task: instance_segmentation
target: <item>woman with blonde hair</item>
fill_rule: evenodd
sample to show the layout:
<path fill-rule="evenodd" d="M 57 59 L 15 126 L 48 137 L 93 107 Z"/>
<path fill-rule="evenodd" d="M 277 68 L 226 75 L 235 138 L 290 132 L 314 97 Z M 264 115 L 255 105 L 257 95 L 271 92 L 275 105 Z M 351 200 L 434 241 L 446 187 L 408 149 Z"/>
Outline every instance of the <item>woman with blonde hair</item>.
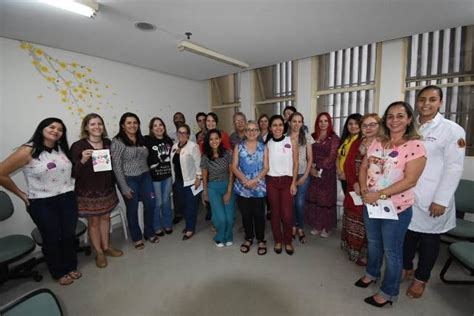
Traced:
<path fill-rule="evenodd" d="M 95 172 L 93 166 L 93 161 L 92 156 L 95 150 L 110 150 L 111 142 L 107 137 L 107 133 L 102 116 L 92 113 L 85 116 L 82 122 L 80 140 L 72 144 L 71 149 L 72 161 L 74 166 L 72 173 L 75 180 L 75 191 L 78 204 L 79 216 L 87 219 L 88 223 L 88 232 L 90 240 L 96 254 L 96 267 L 103 268 L 107 266 L 107 260 L 105 256 L 118 257 L 122 255 L 122 251 L 112 248 L 110 245 L 109 233 L 110 229 L 110 213 L 117 205 L 119 201 L 116 191 L 113 171 L 107 171 Z"/>

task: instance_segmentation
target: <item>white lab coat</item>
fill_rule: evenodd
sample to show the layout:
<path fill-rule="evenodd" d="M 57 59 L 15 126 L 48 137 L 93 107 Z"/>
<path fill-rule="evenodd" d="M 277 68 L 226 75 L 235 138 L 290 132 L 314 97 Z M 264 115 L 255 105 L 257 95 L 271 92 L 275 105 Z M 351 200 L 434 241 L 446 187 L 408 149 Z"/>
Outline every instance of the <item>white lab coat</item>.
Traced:
<path fill-rule="evenodd" d="M 465 155 L 465 131 L 459 125 L 452 121 L 445 119 L 439 112 L 433 119 L 420 126 L 419 130 L 423 137 L 427 160 L 426 165 L 421 176 L 418 181 L 414 190 L 415 196 L 415 203 L 413 206 L 413 216 L 408 229 L 417 232 L 439 234 L 449 231 L 456 226 L 456 218 L 455 211 L 454 194 L 462 175 Z M 430 217 L 430 213 L 429 208 L 432 202 L 446 207 L 446 211 L 442 216 L 436 217 Z"/>

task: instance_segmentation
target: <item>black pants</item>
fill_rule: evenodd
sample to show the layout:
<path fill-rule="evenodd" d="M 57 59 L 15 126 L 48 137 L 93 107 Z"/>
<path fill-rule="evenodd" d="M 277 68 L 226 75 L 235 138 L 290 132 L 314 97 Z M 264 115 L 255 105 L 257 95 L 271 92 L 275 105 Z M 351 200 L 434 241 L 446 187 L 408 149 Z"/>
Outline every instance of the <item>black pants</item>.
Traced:
<path fill-rule="evenodd" d="M 242 216 L 242 223 L 244 227 L 246 240 L 252 240 L 256 237 L 257 241 L 263 241 L 265 238 L 265 223 L 266 219 L 265 208 L 265 198 L 249 198 L 237 196 L 237 203 Z"/>
<path fill-rule="evenodd" d="M 413 270 L 413 260 L 417 251 L 419 252 L 419 256 L 418 265 L 415 274 L 415 278 L 420 281 L 426 282 L 430 279 L 430 275 L 438 256 L 440 248 L 440 234 L 432 234 L 416 232 L 408 230 L 405 236 L 403 256 L 403 268 L 406 270 Z"/>
<path fill-rule="evenodd" d="M 41 233 L 42 241 L 42 251 L 44 255 L 47 266 L 53 278 L 57 279 L 62 277 L 68 273 L 77 269 L 77 257 L 75 239 L 75 232 L 78 216 L 77 202 L 73 192 L 68 192 L 53 197 L 36 199 L 31 199 L 28 211 L 31 217 Z"/>

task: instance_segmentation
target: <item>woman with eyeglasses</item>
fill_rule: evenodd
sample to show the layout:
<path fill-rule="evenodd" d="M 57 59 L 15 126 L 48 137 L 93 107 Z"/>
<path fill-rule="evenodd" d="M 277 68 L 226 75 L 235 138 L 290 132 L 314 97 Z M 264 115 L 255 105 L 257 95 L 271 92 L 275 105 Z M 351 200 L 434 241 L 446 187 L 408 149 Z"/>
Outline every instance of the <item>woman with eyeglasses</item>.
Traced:
<path fill-rule="evenodd" d="M 233 153 L 232 170 L 236 178 L 234 184 L 234 191 L 237 196 L 237 202 L 242 218 L 245 234 L 245 240 L 240 247 L 241 253 L 248 253 L 256 237 L 258 245 L 257 251 L 258 255 L 265 255 L 267 251 L 265 236 L 265 198 L 267 194 L 265 176 L 268 171 L 268 150 L 264 144 L 258 140 L 259 132 L 257 124 L 253 121 L 249 121 L 246 125 L 245 130 L 245 138 L 240 144 L 236 145 Z"/>
<path fill-rule="evenodd" d="M 148 151 L 145 145 L 145 140 L 141 133 L 140 126 L 140 121 L 137 115 L 133 113 L 127 112 L 121 116 L 119 124 L 119 131 L 112 141 L 111 150 L 112 162 L 114 173 L 126 206 L 126 212 L 128 225 L 131 237 L 137 250 L 142 250 L 145 246 L 143 238 L 152 243 L 159 243 L 159 238 L 156 234 L 153 226 L 154 220 L 155 193 L 147 161 L 148 155 Z M 144 230 L 143 235 L 139 225 L 138 218 L 138 211 L 139 201 L 142 201 L 144 208 Z"/>
<path fill-rule="evenodd" d="M 359 120 L 361 119 L 362 115 L 358 113 L 354 113 L 349 115 L 345 122 L 339 144 L 337 151 L 338 151 L 337 163 L 336 164 L 338 177 L 341 182 L 342 189 L 344 194 L 346 194 L 347 187 L 347 183 L 346 178 L 344 171 L 344 164 L 353 143 L 360 139 L 361 134 L 361 130 L 359 124 Z"/>
<path fill-rule="evenodd" d="M 353 198 L 351 197 L 350 192 L 354 192 L 358 195 L 361 195 L 358 177 L 361 163 L 363 158 L 371 144 L 378 134 L 380 118 L 376 113 L 370 113 L 363 116 L 359 121 L 361 125 L 362 137 L 352 143 L 351 150 L 347 153 L 343 169 L 347 183 L 347 189 L 345 193 L 344 204 L 344 212 L 342 221 L 341 240 L 341 248 L 347 252 L 349 259 L 359 265 L 364 266 L 367 264 L 367 240 L 365 232 L 365 228 L 363 218 L 363 206 L 354 204 Z"/>
<path fill-rule="evenodd" d="M 312 167 L 310 173 L 310 183 L 306 194 L 305 213 L 306 220 L 312 228 L 311 235 L 319 235 L 323 238 L 327 238 L 336 227 L 337 223 L 336 205 L 337 197 L 337 182 L 336 171 L 337 149 L 339 142 L 339 138 L 332 129 L 332 120 L 330 114 L 326 112 L 322 112 L 317 116 L 314 129 L 316 131 L 311 135 L 315 141 L 312 146 L 313 158 Z"/>
<path fill-rule="evenodd" d="M 201 153 L 197 144 L 189 139 L 191 132 L 189 125 L 183 124 L 178 129 L 177 133 L 178 141 L 172 146 L 171 153 L 172 171 L 174 191 L 177 196 L 175 208 L 180 209 L 184 215 L 186 223 L 182 240 L 188 240 L 195 234 L 198 206 L 198 200 L 199 196 L 197 190 L 201 185 L 202 175 L 200 166 L 201 162 Z"/>
<path fill-rule="evenodd" d="M 398 101 L 389 105 L 383 116 L 381 130 L 381 138 L 373 141 L 362 161 L 359 174 L 359 181 L 364 207 L 364 221 L 368 242 L 368 261 L 365 275 L 356 282 L 355 286 L 365 288 L 381 277 L 381 268 L 385 257 L 385 273 L 379 290 L 375 295 L 367 297 L 364 301 L 368 304 L 377 307 L 382 307 L 397 300 L 399 292 L 403 263 L 403 243 L 412 215 L 412 208 L 415 198 L 413 189 L 422 173 L 426 162 L 425 148 L 414 125 L 413 109 L 406 102 Z M 368 214 L 367 205 L 376 205 L 381 200 L 390 200 L 399 219 L 376 218 Z M 369 170 L 373 172 L 369 179 Z"/>

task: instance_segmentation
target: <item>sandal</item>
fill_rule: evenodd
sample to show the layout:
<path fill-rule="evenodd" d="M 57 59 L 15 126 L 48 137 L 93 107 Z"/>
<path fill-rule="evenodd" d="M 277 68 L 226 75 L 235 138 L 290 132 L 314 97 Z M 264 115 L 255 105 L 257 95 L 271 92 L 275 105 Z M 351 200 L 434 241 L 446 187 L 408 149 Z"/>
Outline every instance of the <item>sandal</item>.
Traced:
<path fill-rule="evenodd" d="M 155 234 L 157 235 L 155 236 L 164 237 L 165 236 L 165 232 L 161 230 Z"/>
<path fill-rule="evenodd" d="M 282 244 L 280 243 L 276 243 L 274 247 L 274 252 L 277 254 L 281 254 L 282 250 Z"/>
<path fill-rule="evenodd" d="M 70 277 L 74 280 L 80 279 L 82 277 L 82 273 L 80 271 L 74 270 L 68 273 L 69 278 Z"/>
<path fill-rule="evenodd" d="M 240 249 L 241 252 L 244 253 L 248 253 L 250 249 L 251 245 L 252 247 L 253 241 L 251 240 L 246 240 L 245 242 L 241 244 Z"/>
<path fill-rule="evenodd" d="M 157 234 L 153 235 L 152 237 L 148 238 L 148 241 L 152 243 L 159 243 L 159 238 Z"/>
<path fill-rule="evenodd" d="M 258 244 L 257 254 L 260 255 L 265 255 L 267 252 L 266 242 L 265 240 L 263 241 L 259 241 Z"/>
<path fill-rule="evenodd" d="M 72 277 L 68 274 L 67 274 L 60 278 L 59 277 L 58 283 L 63 286 L 67 286 L 73 283 L 74 281 Z"/>
<path fill-rule="evenodd" d="M 305 233 L 304 232 L 301 228 L 298 232 L 298 235 L 299 241 L 301 244 L 305 244 L 307 242 Z"/>
<path fill-rule="evenodd" d="M 138 241 L 140 242 L 136 242 L 134 245 L 135 249 L 140 250 L 144 249 L 145 247 L 145 245 L 143 241 Z"/>

